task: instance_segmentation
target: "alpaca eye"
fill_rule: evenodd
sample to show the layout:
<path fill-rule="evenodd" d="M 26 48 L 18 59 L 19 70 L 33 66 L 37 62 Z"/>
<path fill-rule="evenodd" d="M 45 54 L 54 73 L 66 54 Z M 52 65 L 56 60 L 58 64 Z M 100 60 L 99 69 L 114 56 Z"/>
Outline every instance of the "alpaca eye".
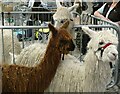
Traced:
<path fill-rule="evenodd" d="M 70 19 L 70 21 L 73 21 L 73 19 Z"/>
<path fill-rule="evenodd" d="M 64 19 L 60 21 L 62 22 L 60 23 L 64 23 L 67 19 Z"/>
<path fill-rule="evenodd" d="M 99 42 L 100 45 L 104 44 L 104 42 Z"/>
<path fill-rule="evenodd" d="M 64 23 L 64 20 L 62 20 L 61 23 Z"/>

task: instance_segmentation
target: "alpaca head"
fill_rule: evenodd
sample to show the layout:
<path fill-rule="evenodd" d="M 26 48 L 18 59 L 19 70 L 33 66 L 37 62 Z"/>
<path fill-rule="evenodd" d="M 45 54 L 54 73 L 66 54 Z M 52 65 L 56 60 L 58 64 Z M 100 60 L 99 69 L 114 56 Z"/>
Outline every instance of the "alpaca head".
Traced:
<path fill-rule="evenodd" d="M 50 41 L 54 43 L 53 46 L 54 47 L 55 47 L 59 50 L 61 54 L 66 54 L 70 51 L 73 51 L 75 49 L 75 45 L 74 45 L 72 36 L 70 35 L 66 28 L 68 27 L 69 23 L 69 21 L 66 21 L 59 29 L 55 28 L 52 24 L 48 24 L 48 26 L 51 32 L 52 32 L 52 36 L 50 40 Z"/>
<path fill-rule="evenodd" d="M 54 13 L 53 18 L 55 23 L 55 27 L 56 27 L 60 28 L 58 27 L 60 26 L 67 20 L 69 20 L 70 24 L 69 23 L 68 29 L 71 30 L 73 28 L 74 24 L 72 12 L 78 7 L 78 4 L 74 4 L 74 5 L 68 8 L 69 7 L 65 7 L 61 5 L 60 4 L 57 0 L 57 10 L 55 14 Z"/>
<path fill-rule="evenodd" d="M 117 49 L 118 41 L 117 37 L 113 34 L 112 34 L 110 30 L 102 31 L 97 32 L 92 30 L 87 27 L 82 27 L 83 31 L 90 36 L 91 39 L 88 44 L 88 51 L 91 50 L 93 51 L 96 56 L 97 56 L 98 60 L 100 60 L 104 62 L 110 62 L 114 63 L 117 59 L 118 57 L 118 53 Z"/>

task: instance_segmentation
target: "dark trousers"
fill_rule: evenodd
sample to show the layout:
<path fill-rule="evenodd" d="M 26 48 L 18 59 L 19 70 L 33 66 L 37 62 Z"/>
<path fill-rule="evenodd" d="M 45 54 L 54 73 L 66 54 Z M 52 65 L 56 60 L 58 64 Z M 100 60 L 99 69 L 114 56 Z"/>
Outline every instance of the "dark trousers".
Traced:
<path fill-rule="evenodd" d="M 82 31 L 81 31 L 83 34 L 82 34 L 78 32 L 76 37 L 76 44 L 77 46 L 80 50 L 82 54 L 85 55 L 87 51 L 87 45 L 90 40 L 90 37 Z M 81 43 L 81 37 L 82 37 L 82 43 Z M 80 47 L 81 46 L 81 47 Z M 80 49 L 81 48 L 81 49 Z"/>

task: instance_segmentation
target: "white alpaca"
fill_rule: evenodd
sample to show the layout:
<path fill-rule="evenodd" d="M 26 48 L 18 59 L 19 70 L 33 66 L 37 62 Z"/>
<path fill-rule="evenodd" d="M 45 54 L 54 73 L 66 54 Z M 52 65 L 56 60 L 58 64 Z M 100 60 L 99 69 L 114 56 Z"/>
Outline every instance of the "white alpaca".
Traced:
<path fill-rule="evenodd" d="M 56 1 L 57 6 L 57 10 L 53 16 L 53 19 L 55 23 L 54 26 L 59 28 L 66 20 L 69 20 L 70 23 L 67 29 L 68 29 L 68 30 L 73 37 L 75 37 L 75 33 L 73 28 L 75 23 L 74 24 L 73 13 L 72 15 L 73 11 L 77 10 L 75 9 L 80 5 L 76 4 L 72 5 L 74 6 L 69 7 L 65 7 L 61 5 L 59 1 Z"/>
<path fill-rule="evenodd" d="M 51 84 L 47 90 L 47 92 L 84 92 L 104 92 L 107 84 L 108 84 L 109 81 L 110 83 L 111 71 L 109 63 L 110 61 L 114 65 L 118 55 L 117 47 L 118 41 L 116 36 L 112 34 L 108 31 L 95 32 L 88 28 L 84 27 L 83 26 L 83 30 L 91 37 L 91 39 L 88 45 L 88 49 L 89 49 L 85 57 L 83 65 L 80 65 L 80 63 L 74 63 L 72 58 L 67 59 L 68 57 L 62 62 L 58 68 L 55 76 L 51 83 Z M 101 58 L 101 51 L 97 49 L 100 48 L 103 47 L 104 50 Z"/>
<path fill-rule="evenodd" d="M 4 53 L 5 59 L 5 63 L 9 64 L 11 60 L 10 53 L 9 55 L 10 52 L 13 53 L 13 49 L 12 40 L 12 31 L 8 30 L 4 30 L 3 32 L 4 44 Z M 14 35 L 13 34 L 14 40 L 14 54 L 18 55 L 20 53 L 22 48 L 21 49 L 21 45 L 18 40 L 16 36 Z M 3 49 L 2 45 L 3 47 L 2 42 L 2 32 L 0 32 L 0 61 L 1 63 L 4 58 L 2 54 L 3 53 Z M 13 62 L 13 61 L 12 60 L 12 62 Z"/>
<path fill-rule="evenodd" d="M 61 5 L 59 1 L 56 2 L 57 6 L 57 10 L 53 16 L 53 19 L 55 23 L 54 24 L 55 27 L 58 28 L 67 20 L 69 21 L 69 25 L 67 29 L 69 31 L 73 38 L 74 40 L 76 38 L 76 34 L 74 33 L 76 33 L 74 28 L 75 22 L 75 18 L 73 16 L 73 11 L 74 13 L 79 6 L 80 5 L 76 3 L 75 2 L 73 6 L 69 7 L 65 7 Z M 79 50 L 75 49 L 74 53 L 73 51 L 72 54 L 73 54 Z M 79 57 L 80 56 L 75 54 L 75 56 Z"/>
<path fill-rule="evenodd" d="M 116 36 L 114 35 L 109 31 L 104 31 L 96 32 L 88 28 L 84 27 L 83 29 L 85 32 L 86 33 L 91 37 L 91 40 L 89 42 L 87 48 L 88 46 L 88 51 L 84 59 L 85 63 L 85 71 L 84 88 L 84 92 L 104 92 L 107 84 L 109 83 L 107 82 L 110 82 L 111 73 L 111 69 L 109 63 L 111 62 L 114 67 L 115 61 L 116 61 L 118 57 L 118 53 L 117 48 L 118 40 Z"/>

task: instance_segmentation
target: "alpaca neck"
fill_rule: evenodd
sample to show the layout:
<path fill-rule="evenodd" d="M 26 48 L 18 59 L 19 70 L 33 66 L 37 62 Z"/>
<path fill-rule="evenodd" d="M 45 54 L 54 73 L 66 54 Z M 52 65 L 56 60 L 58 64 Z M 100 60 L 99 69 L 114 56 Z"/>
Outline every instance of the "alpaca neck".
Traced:
<path fill-rule="evenodd" d="M 85 67 L 85 84 L 86 88 L 85 86 L 85 91 L 90 92 L 101 92 L 105 91 L 106 86 L 110 80 L 110 68 L 108 63 L 104 62 L 103 62 L 99 60 L 98 59 L 95 55 L 96 54 L 92 51 L 89 51 L 87 55 L 86 53 L 85 62 L 86 66 Z M 87 87 L 86 85 L 87 83 Z"/>
<path fill-rule="evenodd" d="M 54 76 L 56 72 L 58 66 L 60 62 L 61 56 L 60 51 L 58 50 L 59 49 L 54 46 L 55 44 L 55 42 L 54 42 L 50 40 L 50 41 L 47 47 L 46 52 L 44 56 L 44 57 L 41 62 L 37 68 L 39 70 L 37 70 L 39 75 L 40 71 L 42 71 L 42 75 L 41 78 L 42 76 L 42 81 L 44 81 L 40 84 L 42 85 L 44 90 L 48 87 Z"/>

